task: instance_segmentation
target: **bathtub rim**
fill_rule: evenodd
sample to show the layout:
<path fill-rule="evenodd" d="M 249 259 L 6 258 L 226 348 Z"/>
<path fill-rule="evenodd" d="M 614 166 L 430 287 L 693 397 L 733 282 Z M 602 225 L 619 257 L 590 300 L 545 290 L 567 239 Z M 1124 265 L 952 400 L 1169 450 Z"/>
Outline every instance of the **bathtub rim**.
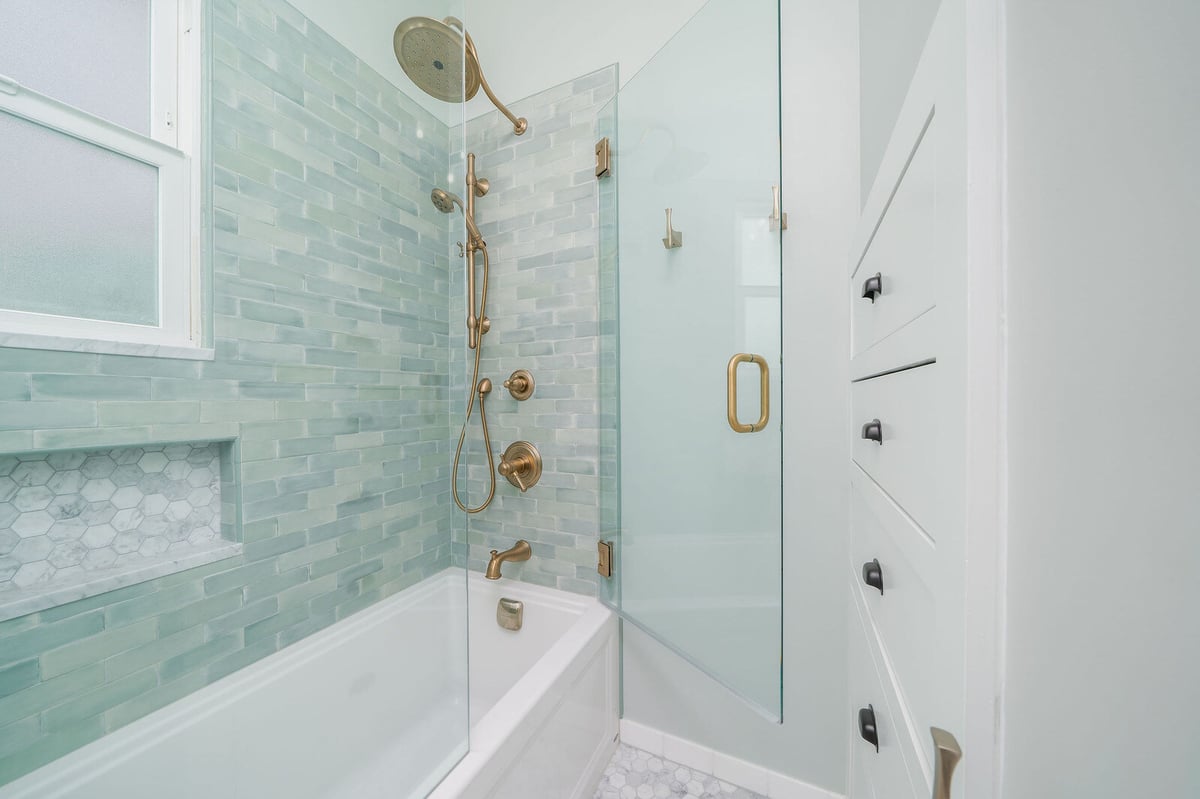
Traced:
<path fill-rule="evenodd" d="M 521 750 L 558 705 L 547 698 L 553 693 L 563 693 L 607 646 L 612 645 L 614 657 L 618 631 L 616 615 L 596 598 L 503 578 L 489 587 L 510 588 L 527 596 L 578 613 L 571 625 L 471 728 L 469 751 L 429 795 L 428 799 L 452 799 L 487 795 L 478 792 L 492 786 L 507 773 L 508 763 L 503 750 Z M 477 572 L 468 572 L 468 581 L 483 583 L 491 582 Z M 614 736 L 609 749 L 615 749 L 618 719 L 613 715 L 611 729 Z M 606 760 L 598 765 L 601 770 Z"/>

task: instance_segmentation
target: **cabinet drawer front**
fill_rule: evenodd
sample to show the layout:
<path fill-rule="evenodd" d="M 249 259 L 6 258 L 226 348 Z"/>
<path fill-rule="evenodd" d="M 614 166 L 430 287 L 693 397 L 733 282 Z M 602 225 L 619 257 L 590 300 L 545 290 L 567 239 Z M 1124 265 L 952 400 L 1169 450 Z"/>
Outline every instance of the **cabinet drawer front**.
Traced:
<path fill-rule="evenodd" d="M 850 279 L 852 306 L 852 357 L 870 348 L 934 306 L 939 276 L 936 242 L 936 119 L 930 125 L 917 145 L 915 152 L 879 222 L 878 226 Z M 877 275 L 879 293 L 872 292 L 874 299 L 863 297 L 864 290 L 877 285 L 869 282 Z"/>
<path fill-rule="evenodd" d="M 941 650 L 937 635 L 938 610 L 936 553 L 931 541 L 890 501 L 858 467 L 851 465 L 851 565 L 858 592 L 878 635 L 880 646 L 891 664 L 899 689 L 899 696 L 919 731 L 939 723 L 945 723 L 939 688 L 952 683 L 951 676 L 940 672 L 948 665 L 934 655 Z M 863 565 L 877 560 L 882 591 L 866 584 L 863 578 Z"/>
<path fill-rule="evenodd" d="M 850 647 L 849 676 L 852 721 L 851 780 L 849 799 L 919 799 L 906 761 L 914 749 L 908 732 L 896 722 L 895 699 L 880 677 L 870 650 L 869 636 L 874 635 L 861 624 L 852 624 Z M 859 729 L 859 710 L 868 707 L 873 709 L 879 746 L 878 753 L 873 745 L 862 738 Z"/>
<path fill-rule="evenodd" d="M 933 538 L 937 537 L 938 491 L 941 481 L 938 443 L 939 373 L 937 364 L 931 364 L 857 382 L 852 385 L 852 455 L 855 462 Z"/>

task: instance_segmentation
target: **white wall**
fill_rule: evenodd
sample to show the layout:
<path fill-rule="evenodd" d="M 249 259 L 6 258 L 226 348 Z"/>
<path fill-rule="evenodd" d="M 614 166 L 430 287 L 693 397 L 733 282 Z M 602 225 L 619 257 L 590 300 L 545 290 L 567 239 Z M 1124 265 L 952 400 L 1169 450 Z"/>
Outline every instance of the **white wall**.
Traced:
<path fill-rule="evenodd" d="M 1008 0 L 1009 360 L 1010 488 L 1005 797 L 1200 797 L 1200 712 L 1200 627 L 1195 576 L 1200 573 L 1200 515 L 1196 507 L 1200 477 L 1200 367 L 1198 363 L 1200 275 L 1195 229 L 1200 216 L 1200 50 L 1200 5 L 1192 0 L 1055 0 Z"/>
<path fill-rule="evenodd" d="M 864 203 L 873 182 L 939 6 L 941 0 L 859 0 L 859 42 L 861 89 L 860 104 L 861 126 L 861 190 Z"/>
<path fill-rule="evenodd" d="M 619 64 L 619 80 L 623 85 L 704 5 L 707 0 L 606 0 L 599 2 L 580 0 L 466 0 L 465 19 L 482 61 L 484 74 L 500 101 L 508 104 L 556 84 L 614 63 Z M 493 108 L 481 91 L 467 106 L 468 119 L 485 113 Z"/>
<path fill-rule="evenodd" d="M 850 235 L 858 215 L 858 85 L 857 20 L 855 4 L 810 0 L 793 0 L 783 5 L 783 139 L 785 203 L 791 228 L 784 235 L 785 374 L 784 643 L 784 724 L 769 722 L 629 624 L 624 627 L 624 717 L 837 792 L 844 791 L 848 716 L 845 695 L 845 622 L 847 499 L 844 471 L 831 466 L 847 460 L 848 325 L 845 280 Z"/>

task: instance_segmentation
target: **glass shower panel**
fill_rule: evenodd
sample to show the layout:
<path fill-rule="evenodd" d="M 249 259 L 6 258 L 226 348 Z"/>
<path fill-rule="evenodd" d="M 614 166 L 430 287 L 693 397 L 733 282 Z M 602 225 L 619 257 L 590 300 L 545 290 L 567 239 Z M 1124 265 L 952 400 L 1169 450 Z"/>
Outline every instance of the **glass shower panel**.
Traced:
<path fill-rule="evenodd" d="M 774 719 L 781 715 L 781 252 L 776 193 L 780 185 L 778 11 L 777 0 L 711 0 L 620 92 L 616 128 L 615 197 L 601 192 L 601 263 L 615 249 L 617 306 L 604 319 L 617 320 L 618 339 L 603 348 L 619 369 L 619 399 L 608 402 L 607 418 L 619 427 L 619 472 L 604 501 L 618 497 L 619 522 L 606 510 L 615 529 L 616 570 L 601 594 L 626 617 Z M 603 228 L 615 213 L 617 231 Z"/>

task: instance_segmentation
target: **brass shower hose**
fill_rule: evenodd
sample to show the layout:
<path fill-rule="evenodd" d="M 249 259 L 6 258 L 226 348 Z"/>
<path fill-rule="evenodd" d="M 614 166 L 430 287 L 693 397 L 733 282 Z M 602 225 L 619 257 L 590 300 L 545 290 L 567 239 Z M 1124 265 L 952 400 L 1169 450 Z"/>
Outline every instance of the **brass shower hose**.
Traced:
<path fill-rule="evenodd" d="M 473 372 L 468 397 L 468 407 L 458 442 L 452 470 L 452 494 L 454 501 L 459 508 L 469 514 L 477 513 L 487 508 L 494 496 L 496 488 L 496 474 L 485 409 L 485 398 L 492 388 L 491 380 L 487 378 L 479 379 L 480 362 L 483 343 L 483 336 L 486 331 L 484 324 L 489 278 L 489 257 L 486 245 L 480 244 L 477 249 L 482 252 L 484 261 L 482 293 L 478 316 Z M 460 459 L 468 425 L 472 415 L 477 393 L 483 435 L 488 462 L 489 488 L 487 498 L 478 507 L 472 508 L 459 499 L 457 481 Z M 473 304 L 475 300 L 473 296 L 468 300 Z M 471 262 L 467 268 L 474 268 Z"/>

